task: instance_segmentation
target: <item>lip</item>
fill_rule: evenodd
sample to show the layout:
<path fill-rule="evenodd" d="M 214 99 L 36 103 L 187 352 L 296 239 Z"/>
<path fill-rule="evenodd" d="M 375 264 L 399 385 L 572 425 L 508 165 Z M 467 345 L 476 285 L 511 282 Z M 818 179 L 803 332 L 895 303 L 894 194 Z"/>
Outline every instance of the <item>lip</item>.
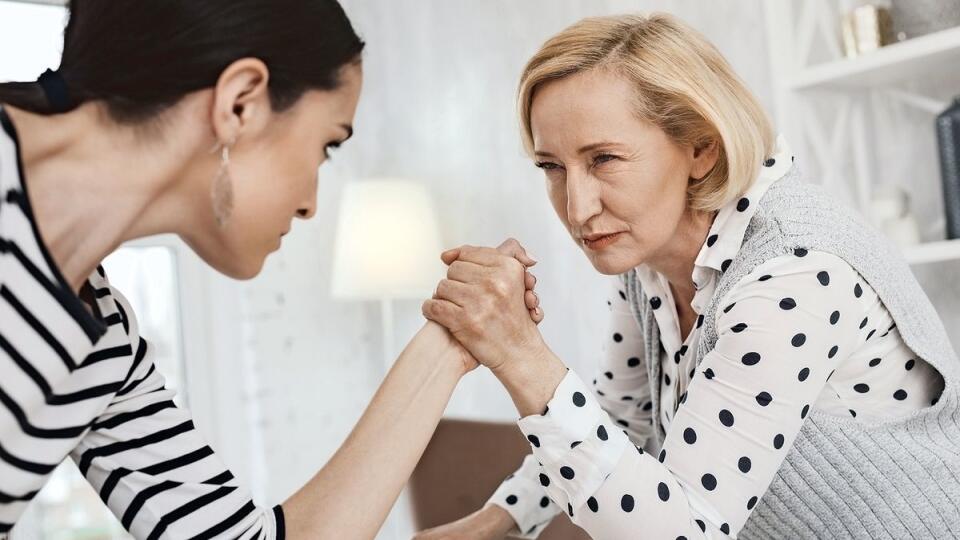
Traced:
<path fill-rule="evenodd" d="M 603 233 L 584 235 L 582 238 L 584 247 L 594 251 L 601 250 L 615 243 L 623 234 L 623 232 L 616 232 L 614 233 Z"/>

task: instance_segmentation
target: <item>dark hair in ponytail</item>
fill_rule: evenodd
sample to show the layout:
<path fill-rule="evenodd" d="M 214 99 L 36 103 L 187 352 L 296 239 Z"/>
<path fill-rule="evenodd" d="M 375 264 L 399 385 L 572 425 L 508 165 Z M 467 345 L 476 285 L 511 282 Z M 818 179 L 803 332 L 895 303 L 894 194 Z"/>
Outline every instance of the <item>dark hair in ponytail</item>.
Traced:
<path fill-rule="evenodd" d="M 54 75 L 66 88 L 70 102 L 56 106 L 48 98 L 50 76 L 46 75 L 47 93 L 40 82 L 0 83 L 0 102 L 41 114 L 64 112 L 88 101 L 102 100 L 115 121 L 126 123 L 146 122 L 190 92 L 214 86 L 221 72 L 238 58 L 255 57 L 263 61 L 271 72 L 268 86 L 273 109 L 280 111 L 292 106 L 307 90 L 332 90 L 338 87 L 341 67 L 358 60 L 364 46 L 337 0 L 71 0 L 60 67 Z"/>

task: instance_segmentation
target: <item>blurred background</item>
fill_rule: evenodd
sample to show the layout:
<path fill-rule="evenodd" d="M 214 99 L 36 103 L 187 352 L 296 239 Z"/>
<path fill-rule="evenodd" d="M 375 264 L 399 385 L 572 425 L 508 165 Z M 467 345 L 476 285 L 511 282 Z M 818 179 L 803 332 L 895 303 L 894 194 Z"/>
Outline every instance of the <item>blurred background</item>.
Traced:
<path fill-rule="evenodd" d="M 547 342 L 571 368 L 590 377 L 605 324 L 604 282 L 568 237 L 548 204 L 541 174 L 522 153 L 515 112 L 515 89 L 523 65 L 545 39 L 584 16 L 668 10 L 704 33 L 723 52 L 786 135 L 810 181 L 821 183 L 872 220 L 900 245 L 942 317 L 956 345 L 960 345 L 960 241 L 960 180 L 943 174 L 935 121 L 960 93 L 960 1 L 726 0 L 722 2 L 629 0 L 341 0 L 368 47 L 364 54 L 365 85 L 355 125 L 357 135 L 321 170 L 317 218 L 296 226 L 258 278 L 240 284 L 212 273 L 175 238 L 150 238 L 125 246 L 105 263 L 112 280 L 134 303 L 145 336 L 160 352 L 160 367 L 214 447 L 262 505 L 281 502 L 324 464 L 350 431 L 394 357 L 422 323 L 419 303 L 440 277 L 439 249 L 464 243 L 494 245 L 515 236 L 539 259 L 537 289 L 547 316 L 541 327 Z M 14 538 L 77 539 L 125 538 L 125 534 L 69 462 L 61 467 L 15 530 Z M 61 3 L 0 0 L 0 80 L 30 80 L 58 64 L 66 13 Z M 450 419 L 511 424 L 518 417 L 507 395 L 491 375 L 478 369 L 462 382 L 446 413 Z M 379 538 L 408 538 L 416 526 L 405 494 Z M 346 227 L 370 241 L 336 238 Z"/>

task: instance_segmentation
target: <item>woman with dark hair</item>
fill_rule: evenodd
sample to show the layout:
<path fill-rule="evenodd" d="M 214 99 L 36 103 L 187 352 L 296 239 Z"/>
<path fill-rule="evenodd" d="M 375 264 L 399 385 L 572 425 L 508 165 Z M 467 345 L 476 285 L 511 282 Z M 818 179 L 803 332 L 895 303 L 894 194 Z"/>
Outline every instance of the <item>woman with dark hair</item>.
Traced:
<path fill-rule="evenodd" d="M 236 279 L 256 276 L 268 254 L 277 249 L 294 218 L 309 219 L 315 212 L 318 165 L 350 136 L 361 85 L 361 42 L 336 0 L 72 0 L 60 69 L 46 72 L 34 83 L 0 83 L 0 528 L 4 538 L 55 467 L 69 454 L 123 525 L 137 538 L 369 538 L 375 535 L 422 452 L 458 380 L 478 364 L 441 326 L 428 322 L 405 349 L 350 436 L 328 464 L 281 506 L 260 510 L 197 432 L 187 412 L 174 406 L 128 303 L 109 283 L 99 262 L 126 240 L 161 233 L 176 233 L 211 266 Z M 514 241 L 500 249 L 528 266 L 534 264 Z M 534 293 L 524 290 L 525 301 L 535 322 L 542 318 Z"/>

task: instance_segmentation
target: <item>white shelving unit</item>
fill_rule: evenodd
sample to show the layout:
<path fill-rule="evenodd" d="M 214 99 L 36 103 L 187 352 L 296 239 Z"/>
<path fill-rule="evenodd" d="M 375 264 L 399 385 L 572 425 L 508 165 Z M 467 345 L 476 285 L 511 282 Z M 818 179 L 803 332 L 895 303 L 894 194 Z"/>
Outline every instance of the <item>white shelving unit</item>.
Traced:
<path fill-rule="evenodd" d="M 899 115 L 886 113 L 894 106 L 905 107 L 913 112 L 928 115 L 932 133 L 934 116 L 948 107 L 948 100 L 923 87 L 929 81 L 941 81 L 951 71 L 960 74 L 960 26 L 896 43 L 852 59 L 845 58 L 841 48 L 839 0 L 776 0 L 764 3 L 776 103 L 774 118 L 781 132 L 786 134 L 794 148 L 816 172 L 815 178 L 867 215 L 875 180 L 886 164 L 873 143 L 877 128 L 900 135 Z M 960 240 L 937 240 L 903 248 L 904 257 L 912 265 L 946 262 L 960 264 Z M 911 179 L 910 189 L 914 195 L 919 190 L 940 189 L 940 178 L 932 173 L 929 178 Z M 905 151 L 917 151 L 909 132 L 903 132 Z M 942 231 L 942 219 L 933 219 L 934 227 Z M 960 93 L 960 75 L 956 76 L 955 93 Z M 877 127 L 879 110 L 882 125 Z"/>
<path fill-rule="evenodd" d="M 903 249 L 904 258 L 912 265 L 946 261 L 960 260 L 960 240 L 946 240 L 937 242 L 929 242 Z"/>
<path fill-rule="evenodd" d="M 814 89 L 845 89 L 854 91 L 894 84 L 907 80 L 912 80 L 929 75 L 930 66 L 960 66 L 960 26 L 890 45 L 855 59 L 841 59 L 825 62 L 801 69 L 797 75 L 788 85 L 795 91 Z"/>

